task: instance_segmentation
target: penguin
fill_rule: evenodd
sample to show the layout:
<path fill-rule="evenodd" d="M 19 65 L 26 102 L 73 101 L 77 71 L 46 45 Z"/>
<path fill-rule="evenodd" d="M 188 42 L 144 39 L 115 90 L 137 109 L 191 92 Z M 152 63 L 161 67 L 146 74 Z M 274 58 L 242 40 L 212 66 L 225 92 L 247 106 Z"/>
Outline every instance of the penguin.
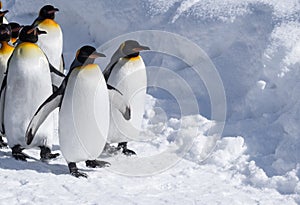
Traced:
<path fill-rule="evenodd" d="M 8 22 L 4 15 L 9 12 L 7 11 L 9 10 L 4 10 L 6 11 L 0 11 L 0 24 L 5 23 L 3 24 L 8 24 Z M 0 0 L 0 9 L 2 9 L 2 3 Z"/>
<path fill-rule="evenodd" d="M 32 25 L 32 26 L 36 26 L 41 30 L 47 31 L 47 35 L 44 35 L 40 37 L 37 43 L 40 47 L 45 53 L 48 58 L 50 63 L 58 70 L 63 73 L 64 71 L 64 61 L 62 51 L 63 53 L 63 34 L 60 25 L 54 20 L 55 18 L 55 13 L 60 10 L 59 9 L 54 7 L 51 5 L 44 5 L 40 10 L 39 15 L 35 20 Z"/>
<path fill-rule="evenodd" d="M 50 96 L 39 108 L 32 119 L 26 131 L 26 138 L 27 144 L 31 144 L 40 126 L 51 112 L 59 106 L 59 143 L 61 151 L 69 167 L 70 174 L 76 177 L 88 177 L 85 173 L 78 171 L 76 164 L 81 161 L 85 161 L 87 167 L 95 168 L 109 166 L 108 162 L 96 160 L 103 150 L 105 145 L 108 133 L 110 119 L 109 108 L 109 96 L 106 82 L 98 65 L 93 63 L 97 57 L 105 57 L 105 55 L 97 52 L 94 47 L 86 45 L 79 49 L 67 75 L 59 89 Z"/>
<path fill-rule="evenodd" d="M 6 24 L 1 24 L 0 27 L 0 42 L 1 46 L 0 51 L 0 83 L 1 85 L 4 77 L 4 73 L 6 72 L 8 59 L 9 59 L 14 49 L 15 48 L 7 43 L 10 41 L 10 40 L 12 32 L 10 26 Z M 2 136 L 3 138 L 4 134 L 2 131 L 2 129 L 0 129 L 0 148 L 5 147 L 7 147 L 7 143 L 3 141 Z M 3 106 L 1 106 L 0 109 L 0 113 L 3 113 Z M 0 106 L 1 105 L 5 102 L 0 102 Z M 0 124 L 1 126 L 2 122 L 0 122 Z M 0 118 L 1 119 L 3 119 L 4 118 Z"/>
<path fill-rule="evenodd" d="M 30 157 L 22 152 L 25 149 L 39 147 L 41 160 L 47 160 L 55 158 L 60 155 L 57 153 L 53 154 L 51 151 L 52 144 L 51 140 L 53 132 L 53 118 L 48 118 L 42 126 L 35 139 L 30 146 L 27 145 L 24 136 L 29 123 L 36 110 L 48 96 L 52 94 L 51 76 L 50 73 L 51 68 L 47 58 L 42 50 L 36 44 L 39 35 L 47 33 L 31 26 L 26 26 L 21 30 L 19 38 L 20 43 L 17 45 L 8 61 L 7 72 L 1 86 L 0 97 L 4 107 L 4 112 L 0 116 L 3 116 L 2 132 L 6 134 L 7 141 L 9 146 L 12 150 L 12 156 L 17 160 L 25 160 Z"/>
<path fill-rule="evenodd" d="M 12 45 L 13 43 L 13 45 L 17 42 L 19 35 L 19 33 L 21 29 L 22 27 L 24 27 L 19 24 L 15 22 L 10 22 L 9 24 L 11 28 L 12 32 L 11 39 L 10 41 Z"/>
<path fill-rule="evenodd" d="M 110 62 L 103 72 L 103 74 L 108 86 L 114 87 L 123 94 L 124 105 L 130 106 L 131 114 L 131 119 L 129 120 L 123 117 L 114 105 L 115 98 L 113 99 L 110 94 L 111 110 L 111 119 L 108 138 L 108 143 L 118 143 L 117 150 L 122 150 L 122 153 L 128 156 L 136 154 L 134 151 L 127 148 L 127 141 L 131 138 L 138 137 L 141 126 L 144 112 L 144 107 L 146 95 L 147 79 L 145 65 L 141 56 L 139 55 L 142 50 L 150 50 L 149 47 L 140 45 L 136 40 L 128 40 L 123 42 L 113 55 Z"/>

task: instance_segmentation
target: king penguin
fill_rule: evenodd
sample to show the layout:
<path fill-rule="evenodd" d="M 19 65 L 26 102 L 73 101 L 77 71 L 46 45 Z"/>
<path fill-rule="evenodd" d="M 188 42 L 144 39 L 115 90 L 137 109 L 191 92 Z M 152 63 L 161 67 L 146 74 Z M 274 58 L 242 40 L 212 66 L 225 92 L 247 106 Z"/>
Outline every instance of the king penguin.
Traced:
<path fill-rule="evenodd" d="M 10 22 L 9 24 L 11 28 L 12 31 L 10 43 L 14 45 L 17 41 L 19 36 L 19 33 L 21 29 L 24 26 L 22 26 L 18 23 L 14 22 Z"/>
<path fill-rule="evenodd" d="M 109 96 L 106 82 L 98 65 L 93 63 L 96 57 L 104 57 L 105 55 L 97 52 L 95 48 L 90 46 L 83 46 L 78 50 L 75 58 L 67 75 L 59 89 L 50 96 L 39 108 L 32 119 L 28 127 L 26 134 L 27 144 L 31 144 L 34 139 L 34 137 L 40 126 L 46 118 L 48 114 L 58 107 L 60 108 L 59 115 L 59 142 L 61 151 L 68 164 L 69 170 L 72 175 L 76 177 L 88 177 L 84 172 L 79 172 L 76 163 L 81 161 L 85 161 L 87 167 L 103 167 L 111 165 L 108 162 L 95 160 L 101 153 L 105 145 L 108 133 L 110 117 L 109 110 Z"/>
<path fill-rule="evenodd" d="M 145 50 L 150 50 L 149 47 L 140 45 L 137 41 L 132 40 L 124 41 L 113 55 L 110 62 L 103 73 L 108 85 L 113 87 L 120 91 L 123 95 L 123 99 L 130 108 L 131 112 L 131 118 L 128 120 L 122 116 L 118 110 L 114 105 L 116 100 L 110 94 L 111 110 L 111 119 L 108 139 L 108 143 L 118 143 L 118 149 L 122 149 L 122 154 L 129 155 L 135 154 L 135 152 L 127 148 L 127 142 L 137 137 L 141 128 L 144 111 L 144 107 L 146 95 L 147 79 L 145 65 L 142 58 L 139 54 L 140 51 Z"/>
<path fill-rule="evenodd" d="M 4 73 L 5 73 L 7 68 L 7 64 L 8 60 L 12 53 L 14 49 L 15 48 L 8 44 L 9 40 L 10 42 L 12 32 L 10 26 L 6 24 L 2 24 L 1 26 L 0 24 L 0 42 L 1 46 L 0 51 L 0 81 L 1 85 L 4 77 Z M 2 131 L 1 127 L 0 130 L 0 148 L 3 147 L 7 147 L 7 143 L 5 143 L 2 138 L 2 137 L 4 134 Z M 3 107 L 0 107 L 0 113 L 3 113 Z M 0 102 L 0 106 L 1 105 L 5 102 Z M 1 125 L 3 123 L 1 122 L 0 122 Z M 1 119 L 3 119 L 4 118 L 0 118 Z"/>
<path fill-rule="evenodd" d="M 4 10 L 6 11 L 0 11 L 0 24 L 5 23 L 3 24 L 8 24 L 8 22 L 6 18 L 5 19 L 5 14 L 8 13 L 8 10 Z M 0 0 L 0 9 L 2 9 L 2 3 Z"/>
<path fill-rule="evenodd" d="M 48 96 L 52 94 L 52 88 L 50 71 L 51 69 L 48 61 L 44 53 L 35 43 L 37 42 L 39 34 L 45 34 L 45 32 L 31 26 L 25 26 L 20 33 L 20 41 L 8 61 L 7 73 L 3 81 L 0 94 L 1 98 L 1 102 L 4 102 L 4 115 L 2 112 L 3 120 L 3 124 L 2 128 L 6 135 L 8 143 L 12 150 L 12 154 L 15 159 L 25 161 L 29 156 L 23 153 L 21 150 L 35 147 L 39 147 L 41 160 L 48 160 L 56 157 L 60 154 L 51 154 L 53 127 L 53 118 L 48 118 L 42 126 L 33 142 L 30 146 L 26 145 L 25 136 L 26 129 L 30 121 L 36 110 Z"/>
<path fill-rule="evenodd" d="M 63 53 L 63 34 L 60 25 L 54 20 L 55 18 L 55 13 L 60 10 L 59 9 L 54 7 L 51 5 L 44 5 L 40 10 L 39 15 L 35 20 L 32 25 L 38 27 L 39 29 L 47 32 L 47 34 L 40 37 L 37 43 L 44 52 L 48 58 L 50 63 L 58 70 L 63 73 L 64 71 L 64 61 L 62 51 Z"/>

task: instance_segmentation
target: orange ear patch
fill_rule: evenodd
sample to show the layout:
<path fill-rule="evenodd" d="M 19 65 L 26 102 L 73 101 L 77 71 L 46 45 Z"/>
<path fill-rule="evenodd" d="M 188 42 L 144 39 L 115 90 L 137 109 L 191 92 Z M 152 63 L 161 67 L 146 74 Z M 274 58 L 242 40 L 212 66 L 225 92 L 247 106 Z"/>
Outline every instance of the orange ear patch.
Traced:
<path fill-rule="evenodd" d="M 138 57 L 131 57 L 129 60 L 129 61 L 133 61 L 140 60 L 140 56 L 136 56 Z"/>
<path fill-rule="evenodd" d="M 96 64 L 87 64 L 89 65 L 85 65 L 81 67 L 79 68 L 81 69 L 100 69 L 98 65 Z"/>
<path fill-rule="evenodd" d="M 0 53 L 1 55 L 10 54 L 13 52 L 14 48 L 15 47 L 11 46 L 6 42 L 2 42 L 2 46 L 0 50 Z"/>

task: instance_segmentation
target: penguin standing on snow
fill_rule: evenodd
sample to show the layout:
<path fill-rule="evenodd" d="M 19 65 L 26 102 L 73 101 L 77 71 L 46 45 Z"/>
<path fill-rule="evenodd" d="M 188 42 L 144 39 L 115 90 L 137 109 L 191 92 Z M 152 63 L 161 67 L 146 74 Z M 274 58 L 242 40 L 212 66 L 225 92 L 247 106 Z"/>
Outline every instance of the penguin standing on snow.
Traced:
<path fill-rule="evenodd" d="M 10 42 L 12 32 L 10 26 L 6 24 L 2 24 L 1 26 L 0 24 L 0 42 L 1 46 L 0 51 L 0 83 L 1 85 L 7 68 L 7 63 L 14 49 L 15 48 L 8 44 L 9 40 Z M 8 144 L 3 141 L 2 137 L 4 134 L 4 132 L 2 130 L 2 126 L 1 126 L 0 127 L 0 148 L 2 147 L 6 147 L 7 145 Z M 1 106 L 0 109 L 0 113 L 3 113 L 3 106 Z M 3 118 L 1 116 L 0 121 L 0 126 L 3 122 L 2 121 Z M 1 102 L 0 105 L 3 105 L 4 102 Z"/>
<path fill-rule="evenodd" d="M 28 127 L 26 134 L 27 144 L 31 144 L 35 139 L 34 137 L 40 126 L 46 118 L 55 108 L 59 107 L 59 142 L 61 151 L 68 164 L 69 169 L 71 174 L 76 177 L 88 177 L 85 173 L 79 172 L 76 163 L 81 161 L 85 161 L 87 167 L 101 167 L 108 166 L 109 162 L 95 160 L 102 152 L 106 142 L 109 126 L 109 99 L 107 86 L 104 78 L 98 65 L 93 63 L 96 57 L 103 57 L 106 55 L 96 52 L 96 48 L 89 46 L 84 46 L 78 50 L 75 59 L 72 64 L 69 72 L 59 89 L 50 96 L 39 108 L 32 119 Z"/>
<path fill-rule="evenodd" d="M 51 151 L 52 144 L 51 140 L 53 132 L 53 118 L 48 118 L 42 126 L 36 136 L 37 136 L 30 146 L 27 145 L 24 138 L 27 127 L 32 117 L 37 109 L 48 96 L 52 94 L 52 88 L 49 63 L 44 53 L 35 43 L 37 42 L 39 34 L 45 34 L 45 32 L 31 26 L 26 26 L 21 30 L 20 37 L 20 42 L 14 50 L 8 62 L 7 73 L 3 81 L 1 88 L 1 102 L 4 102 L 4 113 L 0 115 L 4 117 L 3 122 L 3 131 L 5 131 L 8 143 L 12 150 L 12 154 L 15 159 L 26 161 L 27 155 L 22 152 L 23 149 L 28 148 L 39 147 L 41 159 L 46 160 L 55 158 L 60 154 L 52 154 Z"/>
<path fill-rule="evenodd" d="M 131 119 L 125 119 L 114 105 L 116 100 L 110 94 L 111 110 L 111 119 L 108 139 L 108 143 L 118 143 L 118 149 L 122 149 L 122 154 L 129 155 L 135 154 L 135 152 L 127 148 L 127 142 L 131 139 L 136 138 L 139 134 L 142 123 L 146 93 L 147 81 L 145 65 L 142 58 L 139 54 L 140 51 L 145 50 L 150 50 L 149 47 L 140 45 L 137 41 L 132 40 L 128 40 L 121 44 L 117 51 L 113 55 L 109 64 L 103 72 L 105 78 L 107 82 L 108 86 L 113 86 L 123 94 L 123 99 L 128 106 L 130 106 L 131 114 Z"/>
<path fill-rule="evenodd" d="M 5 23 L 3 24 L 8 24 L 8 22 L 4 15 L 9 12 L 7 11 L 9 10 L 4 10 L 6 11 L 0 11 L 0 24 Z M 2 9 L 2 3 L 0 0 L 0 9 Z"/>
<path fill-rule="evenodd" d="M 14 44 L 17 42 L 19 35 L 19 33 L 21 29 L 22 27 L 24 27 L 19 24 L 15 22 L 10 22 L 9 24 L 11 28 L 12 32 L 11 37 L 11 43 Z"/>
<path fill-rule="evenodd" d="M 37 26 L 39 29 L 47 32 L 47 34 L 40 37 L 37 43 L 44 52 L 48 58 L 50 63 L 58 70 L 63 73 L 64 71 L 64 62 L 62 53 L 63 51 L 63 36 L 61 28 L 59 24 L 54 20 L 55 18 L 55 13 L 60 10 L 59 9 L 54 7 L 51 5 L 46 5 L 40 9 L 39 15 L 35 21 L 33 22 L 32 26 Z"/>

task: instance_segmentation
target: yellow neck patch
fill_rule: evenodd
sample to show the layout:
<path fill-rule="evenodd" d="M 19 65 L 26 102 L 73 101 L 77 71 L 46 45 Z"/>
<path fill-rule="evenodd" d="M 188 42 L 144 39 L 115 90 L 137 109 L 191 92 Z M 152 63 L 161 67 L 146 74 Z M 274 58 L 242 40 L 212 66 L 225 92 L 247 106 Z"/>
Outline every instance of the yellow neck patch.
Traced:
<path fill-rule="evenodd" d="M 17 46 L 19 47 L 17 48 L 23 48 L 21 49 L 26 48 L 39 48 L 38 45 L 37 45 L 34 43 L 27 42 L 23 42 Z"/>
<path fill-rule="evenodd" d="M 140 58 L 140 55 L 136 57 L 126 58 L 130 61 L 135 61 L 140 60 L 141 56 Z"/>
<path fill-rule="evenodd" d="M 42 56 L 45 56 L 41 49 L 34 43 L 26 42 L 24 42 L 20 44 L 15 48 L 16 54 L 17 55 L 21 56 L 25 58 L 38 58 Z"/>
<path fill-rule="evenodd" d="M 38 23 L 38 26 L 41 28 L 58 28 L 60 27 L 59 24 L 57 24 L 54 20 L 50 19 L 46 19 Z"/>
<path fill-rule="evenodd" d="M 11 43 L 15 43 L 18 39 L 16 38 L 11 38 Z"/>
<path fill-rule="evenodd" d="M 6 42 L 1 42 L 1 45 L 0 54 L 4 55 L 2 54 L 11 54 L 13 52 L 14 48 L 14 47 L 10 45 Z"/>
<path fill-rule="evenodd" d="M 90 64 L 86 65 L 77 67 L 79 69 L 97 69 L 95 68 L 99 69 L 99 66 L 96 64 Z"/>

